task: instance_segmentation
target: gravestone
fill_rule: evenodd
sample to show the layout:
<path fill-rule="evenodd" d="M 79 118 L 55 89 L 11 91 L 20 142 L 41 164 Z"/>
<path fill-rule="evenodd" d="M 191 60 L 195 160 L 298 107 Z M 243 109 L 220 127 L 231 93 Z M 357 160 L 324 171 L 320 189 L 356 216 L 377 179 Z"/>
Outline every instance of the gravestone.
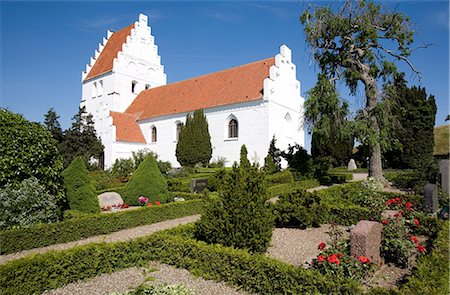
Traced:
<path fill-rule="evenodd" d="M 364 256 L 368 258 L 373 262 L 377 264 L 381 263 L 382 261 L 380 254 L 383 224 L 373 221 L 361 220 L 350 232 L 350 255 L 359 258 L 360 256 Z"/>
<path fill-rule="evenodd" d="M 350 159 L 349 163 L 348 164 L 348 169 L 349 171 L 356 170 L 357 168 L 357 166 L 354 159 Z"/>
<path fill-rule="evenodd" d="M 439 161 L 439 170 L 441 182 L 442 190 L 448 194 L 450 193 L 450 171 L 449 173 L 450 165 L 450 160 L 448 159 L 443 159 Z"/>
<path fill-rule="evenodd" d="M 98 198 L 100 208 L 110 206 L 117 205 L 121 205 L 124 203 L 123 200 L 119 194 L 115 192 L 106 192 L 97 196 Z"/>
<path fill-rule="evenodd" d="M 208 183 L 208 179 L 191 179 L 191 181 L 190 188 L 192 193 L 197 193 L 201 192 L 207 187 Z"/>
<path fill-rule="evenodd" d="M 424 207 L 425 211 L 432 213 L 433 213 L 437 212 L 439 208 L 438 199 L 438 188 L 436 184 L 427 183 L 429 184 L 425 185 L 424 192 Z"/>

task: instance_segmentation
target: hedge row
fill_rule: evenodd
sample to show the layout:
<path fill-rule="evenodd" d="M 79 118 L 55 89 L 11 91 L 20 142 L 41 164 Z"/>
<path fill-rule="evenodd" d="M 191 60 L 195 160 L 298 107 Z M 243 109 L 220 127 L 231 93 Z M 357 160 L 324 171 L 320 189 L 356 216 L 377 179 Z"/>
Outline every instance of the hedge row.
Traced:
<path fill-rule="evenodd" d="M 193 271 L 197 274 L 208 279 L 223 281 L 240 287 L 248 291 L 263 294 L 357 294 L 361 291 L 358 283 L 349 279 L 339 278 L 321 274 L 316 271 L 299 268 L 270 258 L 263 255 L 254 255 L 242 250 L 225 247 L 219 244 L 211 245 L 181 236 L 176 236 L 163 231 L 155 234 L 127 242 L 113 243 L 92 244 L 60 252 L 53 251 L 9 262 L 0 266 L 0 287 L 3 294 L 26 294 L 41 293 L 46 290 L 61 287 L 69 283 L 89 278 L 102 273 L 108 273 L 132 266 L 143 266 L 150 260 L 155 260 Z"/>
<path fill-rule="evenodd" d="M 266 182 L 268 186 L 268 187 L 279 184 L 292 183 L 294 182 L 294 179 L 292 174 L 289 170 L 285 170 L 271 175 L 268 175 L 266 178 Z"/>
<path fill-rule="evenodd" d="M 298 181 L 294 183 L 286 183 L 274 185 L 268 188 L 267 191 L 269 197 L 273 197 L 282 195 L 283 194 L 288 193 L 295 189 L 300 188 L 307 190 L 306 189 L 312 188 L 320 185 L 319 181 L 315 179 L 310 179 L 306 180 Z"/>
<path fill-rule="evenodd" d="M 201 213 L 203 209 L 203 200 L 193 200 L 191 201 L 170 203 L 158 206 L 148 207 L 127 211 L 110 214 L 99 214 L 77 219 L 71 219 L 56 223 L 39 225 L 28 228 L 23 228 L 0 231 L 0 253 L 5 254 L 12 253 L 24 250 L 73 241 L 93 236 L 110 233 L 121 230 L 181 217 Z"/>

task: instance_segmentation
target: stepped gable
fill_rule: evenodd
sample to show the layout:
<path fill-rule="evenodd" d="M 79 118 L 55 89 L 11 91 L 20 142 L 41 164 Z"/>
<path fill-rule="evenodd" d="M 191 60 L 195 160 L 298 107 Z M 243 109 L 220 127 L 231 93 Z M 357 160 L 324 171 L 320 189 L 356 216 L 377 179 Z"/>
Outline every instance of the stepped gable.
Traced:
<path fill-rule="evenodd" d="M 118 57 L 117 56 L 118 52 L 122 50 L 122 45 L 126 42 L 127 36 L 130 36 L 131 31 L 134 27 L 134 24 L 133 24 L 112 34 L 108 39 L 105 46 L 96 60 L 94 64 L 86 77 L 84 81 L 91 79 L 108 72 L 112 71 L 114 58 Z"/>
<path fill-rule="evenodd" d="M 121 141 L 141 143 L 147 143 L 140 128 L 136 121 L 136 117 L 133 115 L 117 112 L 111 111 L 110 114 L 113 120 L 113 123 L 116 127 L 116 140 Z"/>
<path fill-rule="evenodd" d="M 263 91 L 264 79 L 269 77 L 270 67 L 275 64 L 275 58 L 270 58 L 225 70 L 170 84 L 149 89 L 141 92 L 124 113 L 136 115 L 137 120 L 141 120 L 154 117 L 185 112 L 191 112 L 200 109 L 204 109 L 257 100 L 262 99 L 263 95 Z"/>

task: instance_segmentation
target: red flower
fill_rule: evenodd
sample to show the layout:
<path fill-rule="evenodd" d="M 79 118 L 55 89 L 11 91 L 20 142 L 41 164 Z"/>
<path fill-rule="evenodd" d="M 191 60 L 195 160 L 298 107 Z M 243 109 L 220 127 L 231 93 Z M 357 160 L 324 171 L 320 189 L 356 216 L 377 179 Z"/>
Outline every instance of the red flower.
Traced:
<path fill-rule="evenodd" d="M 338 252 L 337 256 L 339 259 L 344 255 L 340 253 L 339 254 Z"/>
<path fill-rule="evenodd" d="M 152 203 L 148 203 L 147 206 L 153 206 L 153 204 Z"/>
<path fill-rule="evenodd" d="M 416 236 L 411 236 L 411 238 L 410 238 L 412 242 L 416 243 L 417 245 L 418 241 L 418 240 Z"/>
<path fill-rule="evenodd" d="M 161 201 L 157 201 L 153 204 L 158 205 L 162 204 L 159 202 Z"/>
<path fill-rule="evenodd" d="M 411 209 L 412 205 L 412 203 L 411 202 L 407 202 L 405 205 L 406 209 L 409 210 Z"/>
<path fill-rule="evenodd" d="M 323 250 L 326 246 L 327 245 L 323 242 L 322 242 L 318 245 L 318 249 L 321 250 Z"/>
<path fill-rule="evenodd" d="M 325 257 L 326 256 L 320 255 L 317 257 L 317 262 L 321 262 L 324 261 Z"/>
<path fill-rule="evenodd" d="M 383 225 L 384 224 L 385 225 L 389 223 L 389 220 L 385 219 L 381 221 Z"/>
<path fill-rule="evenodd" d="M 335 263 L 337 265 L 341 264 L 340 263 L 340 261 L 336 254 L 332 254 L 328 256 L 327 261 L 330 263 Z"/>
<path fill-rule="evenodd" d="M 426 250 L 422 245 L 418 244 L 417 243 L 418 250 L 421 252 L 425 252 Z"/>
<path fill-rule="evenodd" d="M 367 257 L 363 256 L 359 256 L 358 260 L 362 263 L 364 264 L 366 263 L 370 263 L 370 261 Z"/>
<path fill-rule="evenodd" d="M 402 214 L 400 215 L 405 216 L 405 212 L 402 210 L 397 211 L 400 213 L 398 214 Z"/>
<path fill-rule="evenodd" d="M 420 223 L 418 219 L 414 219 L 414 221 L 413 221 L 416 226 L 419 226 L 420 224 Z"/>

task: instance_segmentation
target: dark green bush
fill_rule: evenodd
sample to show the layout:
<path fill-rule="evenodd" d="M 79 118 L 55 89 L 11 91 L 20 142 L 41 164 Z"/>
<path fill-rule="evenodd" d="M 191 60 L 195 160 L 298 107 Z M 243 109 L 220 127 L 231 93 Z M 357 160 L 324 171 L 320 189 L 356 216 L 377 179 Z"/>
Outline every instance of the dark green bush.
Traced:
<path fill-rule="evenodd" d="M 299 186 L 305 189 L 313 188 L 319 186 L 320 184 L 320 182 L 316 179 L 305 179 L 307 180 L 303 180 L 296 182 Z"/>
<path fill-rule="evenodd" d="M 266 178 L 266 180 L 268 187 L 279 184 L 287 183 L 291 183 L 294 182 L 294 179 L 292 174 L 290 170 L 286 170 L 279 172 L 272 175 L 268 175 Z"/>
<path fill-rule="evenodd" d="M 402 189 L 411 189 L 415 187 L 416 178 L 415 178 L 413 170 L 404 170 L 400 171 L 389 171 L 383 174 L 388 181 L 392 182 L 395 187 Z"/>
<path fill-rule="evenodd" d="M 126 185 L 122 197 L 127 204 L 132 205 L 138 205 L 138 199 L 141 195 L 147 197 L 150 203 L 154 203 L 155 201 L 166 202 L 168 198 L 168 192 L 166 179 L 164 177 L 161 173 L 154 158 L 151 154 L 148 154 L 143 162 L 139 166 Z"/>
<path fill-rule="evenodd" d="M 63 171 L 62 175 L 64 178 L 65 189 L 70 209 L 88 213 L 96 213 L 100 211 L 96 191 L 85 165 L 85 160 L 81 157 L 76 157 L 68 167 Z"/>
<path fill-rule="evenodd" d="M 165 204 L 158 206 L 146 207 L 128 211 L 106 214 L 98 214 L 91 216 L 80 218 L 76 218 L 56 223 L 39 225 L 27 228 L 6 230 L 0 231 L 0 254 L 5 254 L 12 253 L 24 250 L 73 241 L 97 235 L 106 234 L 125 229 L 195 214 L 201 213 L 204 205 L 202 200 L 191 200 L 193 201 L 180 202 Z"/>
<path fill-rule="evenodd" d="M 134 266 L 145 266 L 149 260 L 155 260 L 189 270 L 208 279 L 223 281 L 238 286 L 247 291 L 262 294 L 361 294 L 361 289 L 355 281 L 320 274 L 316 271 L 299 268 L 270 258 L 263 255 L 253 255 L 244 250 L 233 249 L 218 245 L 212 245 L 164 232 L 126 242 L 102 244 L 93 244 L 59 252 L 53 251 L 9 262 L 0 266 L 0 288 L 4 294 L 26 294 L 41 293 L 45 290 L 58 288 L 75 281 L 90 278 L 103 273 L 107 273 Z"/>
<path fill-rule="evenodd" d="M 273 223 L 273 217 L 271 213 L 270 208 L 265 206 L 267 198 L 264 180 L 265 173 L 258 171 L 258 167 L 246 164 L 239 167 L 235 165 L 230 173 L 225 176 L 225 181 L 226 185 L 222 187 L 219 193 L 220 200 L 211 200 L 200 220 L 196 224 L 196 237 L 201 240 L 211 243 L 220 243 L 224 245 L 247 249 L 254 252 L 263 252 L 267 249 L 272 235 Z"/>
<path fill-rule="evenodd" d="M 208 185 L 207 187 L 209 191 L 218 191 L 224 183 L 224 180 L 225 176 L 227 173 L 225 169 L 221 169 L 217 171 L 213 173 L 213 174 L 208 180 Z"/>
<path fill-rule="evenodd" d="M 320 197 L 312 193 L 307 192 L 302 189 L 295 189 L 294 191 L 282 195 L 279 199 L 273 206 L 273 213 L 275 217 L 276 227 L 292 227 L 305 228 L 313 226 L 316 227 L 327 220 L 328 212 L 328 208 L 321 203 Z"/>
<path fill-rule="evenodd" d="M 449 254 L 449 222 L 446 221 L 438 233 L 437 237 L 432 243 L 432 248 L 431 253 L 423 256 L 419 258 L 417 265 L 411 277 L 408 278 L 408 281 L 401 289 L 402 294 L 450 294 L 449 281 L 449 263 L 450 259 Z"/>

